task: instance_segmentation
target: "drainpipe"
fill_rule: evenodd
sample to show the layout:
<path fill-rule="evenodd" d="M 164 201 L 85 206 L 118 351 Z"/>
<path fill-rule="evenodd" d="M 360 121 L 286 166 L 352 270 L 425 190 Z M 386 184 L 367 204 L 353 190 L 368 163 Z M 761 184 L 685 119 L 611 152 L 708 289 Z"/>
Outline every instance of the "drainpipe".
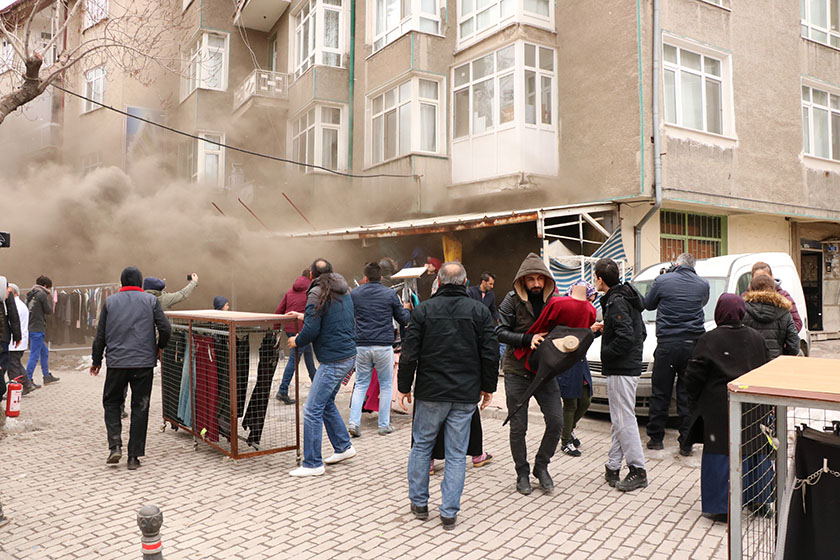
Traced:
<path fill-rule="evenodd" d="M 661 155 L 660 144 L 660 116 L 659 112 L 660 98 L 660 77 L 661 55 L 660 0 L 653 0 L 653 49 L 652 114 L 654 169 L 654 205 L 634 227 L 635 239 L 635 251 L 634 270 L 637 274 L 641 269 L 641 258 L 642 228 L 661 207 L 662 201 Z"/>
<path fill-rule="evenodd" d="M 353 145 L 354 123 L 354 93 L 355 71 L 355 19 L 356 15 L 355 0 L 351 0 L 350 7 L 351 11 L 350 16 L 350 39 L 349 82 L 348 141 L 348 171 L 352 171 L 353 167 Z"/>

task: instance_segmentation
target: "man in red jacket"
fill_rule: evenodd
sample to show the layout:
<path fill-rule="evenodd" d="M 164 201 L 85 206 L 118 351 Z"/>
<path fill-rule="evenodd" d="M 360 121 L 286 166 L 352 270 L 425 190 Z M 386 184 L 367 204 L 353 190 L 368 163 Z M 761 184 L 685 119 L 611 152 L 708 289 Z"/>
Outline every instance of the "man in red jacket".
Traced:
<path fill-rule="evenodd" d="M 302 348 L 291 348 L 276 398 L 286 404 L 293 404 L 297 401 L 288 395 L 288 390 L 294 374 L 295 362 L 298 355 L 301 353 L 311 380 L 313 378 L 316 370 L 314 363 L 312 345 L 308 344 Z M 293 284 L 292 288 L 287 291 L 274 313 L 279 314 L 285 314 L 291 312 L 304 313 L 308 288 L 310 287 L 311 282 L 308 269 L 305 269 Z M 297 322 L 286 322 L 283 328 L 290 338 L 298 333 Z"/>

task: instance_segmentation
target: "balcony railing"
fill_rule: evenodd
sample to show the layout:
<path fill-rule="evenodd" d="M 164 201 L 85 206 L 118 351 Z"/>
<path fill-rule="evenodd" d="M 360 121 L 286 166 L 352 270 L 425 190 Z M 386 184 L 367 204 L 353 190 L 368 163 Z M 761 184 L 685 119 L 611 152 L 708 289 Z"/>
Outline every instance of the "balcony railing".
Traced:
<path fill-rule="evenodd" d="M 253 70 L 245 79 L 234 91 L 234 103 L 233 110 L 235 111 L 240 108 L 243 104 L 253 97 L 261 97 L 279 99 L 288 99 L 288 74 L 261 70 Z"/>

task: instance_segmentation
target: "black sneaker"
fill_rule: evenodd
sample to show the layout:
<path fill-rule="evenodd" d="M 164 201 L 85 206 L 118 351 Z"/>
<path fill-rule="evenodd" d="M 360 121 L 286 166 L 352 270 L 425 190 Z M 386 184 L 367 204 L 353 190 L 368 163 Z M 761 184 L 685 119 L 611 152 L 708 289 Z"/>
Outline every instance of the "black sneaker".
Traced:
<path fill-rule="evenodd" d="M 130 470 L 135 470 L 139 468 L 140 466 L 140 462 L 138 458 L 136 457 L 129 456 L 127 464 L 127 469 Z"/>
<path fill-rule="evenodd" d="M 121 458 L 121 446 L 116 446 L 110 449 L 109 455 L 106 461 L 107 464 L 114 464 L 118 463 Z"/>
<path fill-rule="evenodd" d="M 653 450 L 662 450 L 664 449 L 664 445 L 662 441 L 661 440 L 657 441 L 651 438 L 652 439 L 649 439 L 646 445 L 647 448 Z"/>
<path fill-rule="evenodd" d="M 288 405 L 294 404 L 296 401 L 295 399 L 290 397 L 286 394 L 277 394 L 276 399 Z"/>
<path fill-rule="evenodd" d="M 129 414 L 128 413 L 125 409 L 122 409 L 121 412 L 121 418 L 124 419 L 128 418 Z"/>
<path fill-rule="evenodd" d="M 554 485 L 553 481 L 548 472 L 546 468 L 535 468 L 533 474 L 539 481 L 540 488 L 545 492 L 551 494 L 554 490 Z"/>
<path fill-rule="evenodd" d="M 519 493 L 524 495 L 528 495 L 532 493 L 532 486 L 531 488 L 530 478 L 528 474 L 520 475 L 519 474 L 516 485 L 516 489 Z"/>
<path fill-rule="evenodd" d="M 36 389 L 35 388 L 32 384 L 28 384 L 23 387 L 22 392 L 22 396 L 24 396 L 34 391 Z"/>
<path fill-rule="evenodd" d="M 620 469 L 613 470 L 608 467 L 605 467 L 605 479 L 609 486 L 614 487 L 620 480 Z"/>
<path fill-rule="evenodd" d="M 581 448 L 581 444 L 580 440 L 576 437 L 575 433 L 572 430 L 571 437 L 571 441 L 578 450 L 582 449 Z"/>
<path fill-rule="evenodd" d="M 580 450 L 578 450 L 576 446 L 573 442 L 568 442 L 570 443 L 564 444 L 561 448 L 562 452 L 570 456 L 575 457 L 580 457 L 582 454 Z"/>
<path fill-rule="evenodd" d="M 623 480 L 617 482 L 615 487 L 619 490 L 624 492 L 628 492 L 647 487 L 648 483 L 647 475 L 645 469 L 631 466 L 630 471 Z"/>
<path fill-rule="evenodd" d="M 43 382 L 45 386 L 46 385 L 54 383 L 60 381 L 60 378 L 50 375 L 45 377 L 44 378 Z"/>
<path fill-rule="evenodd" d="M 442 524 L 444 530 L 450 530 L 454 529 L 456 523 L 457 517 L 444 517 L 442 514 L 440 517 Z"/>
<path fill-rule="evenodd" d="M 683 446 L 681 445 L 679 449 L 679 454 L 682 456 L 687 457 L 692 456 L 693 452 L 693 446 Z"/>
<path fill-rule="evenodd" d="M 428 518 L 428 505 L 423 506 L 419 506 L 411 504 L 410 508 L 412 513 L 414 514 L 415 518 L 419 519 L 424 520 Z"/>
<path fill-rule="evenodd" d="M 728 523 L 728 513 L 712 513 L 714 514 L 703 513 L 702 516 L 714 522 Z"/>

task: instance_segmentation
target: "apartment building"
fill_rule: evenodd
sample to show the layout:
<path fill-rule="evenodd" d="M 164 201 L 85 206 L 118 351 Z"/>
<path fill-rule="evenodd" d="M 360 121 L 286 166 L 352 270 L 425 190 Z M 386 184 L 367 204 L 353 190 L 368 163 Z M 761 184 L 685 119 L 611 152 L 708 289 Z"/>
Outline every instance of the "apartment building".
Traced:
<path fill-rule="evenodd" d="M 606 0 L 595 2 L 544 0 L 174 0 L 184 15 L 180 76 L 161 78 L 157 88 L 132 87 L 106 70 L 85 69 L 85 90 L 116 106 L 131 109 L 203 138 L 311 166 L 264 159 L 198 140 L 177 140 L 169 151 L 173 168 L 199 188 L 217 188 L 283 214 L 282 228 L 306 228 L 279 194 L 286 194 L 319 229 L 312 238 L 366 238 L 364 244 L 393 243 L 398 236 L 448 235 L 471 243 L 470 230 L 484 227 L 483 242 L 511 243 L 537 249 L 553 230 L 572 252 L 589 254 L 608 233 L 620 228 L 629 259 L 642 267 L 689 251 L 700 257 L 760 251 L 787 251 L 801 269 L 811 329 L 840 330 L 840 208 L 835 201 L 840 184 L 840 6 L 838 0 L 783 0 L 769 4 L 744 0 Z M 80 167 L 128 164 L 132 145 L 125 119 L 68 99 L 60 122 L 64 128 L 98 140 L 63 147 L 64 160 Z M 356 226 L 390 222 L 370 235 Z M 90 1 L 95 16 L 105 0 Z"/>

